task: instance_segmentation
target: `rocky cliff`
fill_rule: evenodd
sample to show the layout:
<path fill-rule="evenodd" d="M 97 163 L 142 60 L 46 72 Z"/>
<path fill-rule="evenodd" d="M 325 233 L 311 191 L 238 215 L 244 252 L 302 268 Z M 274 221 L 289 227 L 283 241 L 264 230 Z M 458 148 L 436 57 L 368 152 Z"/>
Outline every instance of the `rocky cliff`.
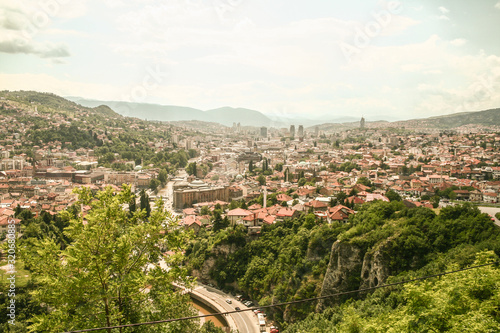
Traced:
<path fill-rule="evenodd" d="M 390 273 L 388 253 L 392 245 L 393 238 L 391 237 L 377 244 L 369 249 L 365 249 L 355 243 L 347 241 L 336 241 L 332 247 L 330 259 L 326 274 L 324 279 L 320 296 L 324 296 L 354 290 L 373 287 L 385 282 Z M 320 300 L 317 306 L 317 311 L 321 311 L 325 308 L 342 300 L 342 297 L 332 297 Z M 352 298 L 352 295 L 347 296 Z"/>
<path fill-rule="evenodd" d="M 221 244 L 214 247 L 211 251 L 210 255 L 203 263 L 200 269 L 193 269 L 192 276 L 197 278 L 200 281 L 206 283 L 216 284 L 216 281 L 211 277 L 213 276 L 212 271 L 215 269 L 217 260 L 219 258 L 227 258 L 227 256 L 237 251 L 238 247 L 234 244 L 229 245 L 225 244 Z"/>

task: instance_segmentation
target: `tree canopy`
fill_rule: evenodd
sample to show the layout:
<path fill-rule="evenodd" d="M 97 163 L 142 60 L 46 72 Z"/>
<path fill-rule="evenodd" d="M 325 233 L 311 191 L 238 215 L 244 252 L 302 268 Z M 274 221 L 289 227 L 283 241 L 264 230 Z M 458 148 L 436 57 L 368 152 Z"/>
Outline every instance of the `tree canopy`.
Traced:
<path fill-rule="evenodd" d="M 123 209 L 123 205 L 129 203 L 132 197 L 130 187 L 125 185 L 120 192 L 114 194 L 111 186 L 93 196 L 87 188 L 78 189 L 79 203 L 92 207 L 86 215 L 79 214 L 76 218 L 71 218 L 64 233 L 73 241 L 63 251 L 53 239 L 46 238 L 33 241 L 23 254 L 23 258 L 32 271 L 37 288 L 31 292 L 33 297 L 47 312 L 34 315 L 30 329 L 34 332 L 52 332 L 135 323 L 189 315 L 194 312 L 188 303 L 188 296 L 182 295 L 180 290 L 173 287 L 172 282 L 189 285 L 190 281 L 180 263 L 184 243 L 179 231 L 171 230 L 175 220 L 163 209 L 160 201 L 147 219 L 144 209 L 131 212 Z M 173 332 L 197 330 L 198 325 L 190 320 L 170 324 L 136 327 L 133 332 Z M 165 250 L 178 253 L 164 259 L 170 270 L 160 266 L 160 261 Z M 164 229 L 170 230 L 163 236 Z"/>

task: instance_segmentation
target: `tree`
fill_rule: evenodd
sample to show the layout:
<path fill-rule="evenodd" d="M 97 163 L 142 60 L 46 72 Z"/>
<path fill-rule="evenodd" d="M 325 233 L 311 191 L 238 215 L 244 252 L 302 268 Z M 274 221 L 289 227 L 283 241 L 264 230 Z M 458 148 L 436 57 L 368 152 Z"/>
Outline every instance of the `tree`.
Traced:
<path fill-rule="evenodd" d="M 361 177 L 357 180 L 357 184 L 365 185 L 366 186 L 371 187 L 372 185 L 371 181 L 366 177 Z"/>
<path fill-rule="evenodd" d="M 283 171 L 283 163 L 277 163 L 274 168 L 275 170 L 279 172 Z"/>
<path fill-rule="evenodd" d="M 338 201 L 340 204 L 344 204 L 344 202 L 347 197 L 347 195 L 343 192 L 339 192 L 336 197 Z"/>
<path fill-rule="evenodd" d="M 254 168 L 253 166 L 253 162 L 254 161 L 250 160 L 248 168 L 249 172 L 252 173 Z"/>
<path fill-rule="evenodd" d="M 151 212 L 151 209 L 149 201 L 149 197 L 145 192 L 143 189 L 140 194 L 140 208 L 141 210 L 145 210 L 146 214 L 146 217 L 149 217 Z"/>
<path fill-rule="evenodd" d="M 196 162 L 191 162 L 193 163 L 189 163 L 186 169 L 186 172 L 190 175 L 194 175 L 196 178 L 197 174 L 197 166 Z"/>
<path fill-rule="evenodd" d="M 167 182 L 168 178 L 168 173 L 165 169 L 161 169 L 163 170 L 160 170 L 158 177 L 158 179 L 163 185 Z"/>
<path fill-rule="evenodd" d="M 401 201 L 402 199 L 400 195 L 396 192 L 395 191 L 390 189 L 386 192 L 386 196 L 391 202 L 394 201 Z"/>
<path fill-rule="evenodd" d="M 129 203 L 129 211 L 132 215 L 136 210 L 136 197 L 134 193 L 132 193 L 131 196 Z"/>
<path fill-rule="evenodd" d="M 149 186 L 150 189 L 156 192 L 158 188 L 161 184 L 160 180 L 156 179 L 151 179 Z"/>
<path fill-rule="evenodd" d="M 263 175 L 259 175 L 257 179 L 257 181 L 258 181 L 260 185 L 266 185 L 266 177 Z"/>
<path fill-rule="evenodd" d="M 201 206 L 200 214 L 203 215 L 210 215 L 210 210 L 208 206 L 203 206 L 202 208 Z"/>
<path fill-rule="evenodd" d="M 30 330 L 37 332 L 56 332 L 119 325 L 192 315 L 193 311 L 188 304 L 190 298 L 182 294 L 182 289 L 176 289 L 172 286 L 173 282 L 190 284 L 186 270 L 180 265 L 184 243 L 180 230 L 172 230 L 176 223 L 170 214 L 162 210 L 163 204 L 159 201 L 148 220 L 144 211 L 135 211 L 132 216 L 122 208 L 123 204 L 130 202 L 132 194 L 129 186 L 124 185 L 120 193 L 114 194 L 111 186 L 97 193 L 95 200 L 89 189 L 83 188 L 75 190 L 79 197 L 79 203 L 92 207 L 87 215 L 71 219 L 70 224 L 64 231 L 74 240 L 65 250 L 60 250 L 57 244 L 50 238 L 35 241 L 32 246 L 24 250 L 23 259 L 33 268 L 33 278 L 38 287 L 32 292 L 33 298 L 48 312 L 32 316 Z M 134 328 L 134 332 L 196 331 L 196 322 L 179 322 L 178 323 L 139 327 Z M 166 259 L 169 266 L 176 269 L 163 270 L 158 263 L 165 249 L 178 253 Z M 165 225 L 171 231 L 161 235 Z M 124 332 L 121 328 L 115 332 Z"/>
<path fill-rule="evenodd" d="M 301 177 L 298 181 L 298 186 L 300 187 L 305 185 L 306 181 L 306 179 L 302 177 L 302 179 Z"/>

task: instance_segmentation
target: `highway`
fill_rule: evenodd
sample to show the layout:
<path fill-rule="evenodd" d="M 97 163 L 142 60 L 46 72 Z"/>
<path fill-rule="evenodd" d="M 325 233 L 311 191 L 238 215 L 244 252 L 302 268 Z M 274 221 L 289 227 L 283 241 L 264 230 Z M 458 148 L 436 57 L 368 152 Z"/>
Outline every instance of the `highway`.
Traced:
<path fill-rule="evenodd" d="M 233 297 L 222 292 L 222 291 L 203 285 L 199 284 L 191 291 L 200 297 L 203 297 L 206 301 L 211 303 L 215 309 L 226 311 L 234 311 L 236 306 L 242 309 L 247 309 L 247 307 Z M 226 316 L 229 325 L 233 330 L 232 324 L 235 325 L 235 329 L 242 333 L 259 333 L 260 331 L 257 316 L 251 311 L 244 311 L 246 312 L 233 313 Z M 231 299 L 232 304 L 227 304 L 226 299 Z"/>

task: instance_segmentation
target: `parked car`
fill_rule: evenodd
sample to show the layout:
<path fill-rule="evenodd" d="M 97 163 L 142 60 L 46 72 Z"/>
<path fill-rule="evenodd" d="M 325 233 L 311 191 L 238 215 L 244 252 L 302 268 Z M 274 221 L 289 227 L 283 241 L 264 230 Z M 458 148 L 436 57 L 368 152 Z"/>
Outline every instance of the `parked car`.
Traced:
<path fill-rule="evenodd" d="M 240 311 L 240 308 L 239 307 L 235 307 L 236 312 L 237 311 Z"/>
<path fill-rule="evenodd" d="M 232 304 L 232 301 L 230 299 L 226 299 L 226 301 L 228 304 Z"/>

